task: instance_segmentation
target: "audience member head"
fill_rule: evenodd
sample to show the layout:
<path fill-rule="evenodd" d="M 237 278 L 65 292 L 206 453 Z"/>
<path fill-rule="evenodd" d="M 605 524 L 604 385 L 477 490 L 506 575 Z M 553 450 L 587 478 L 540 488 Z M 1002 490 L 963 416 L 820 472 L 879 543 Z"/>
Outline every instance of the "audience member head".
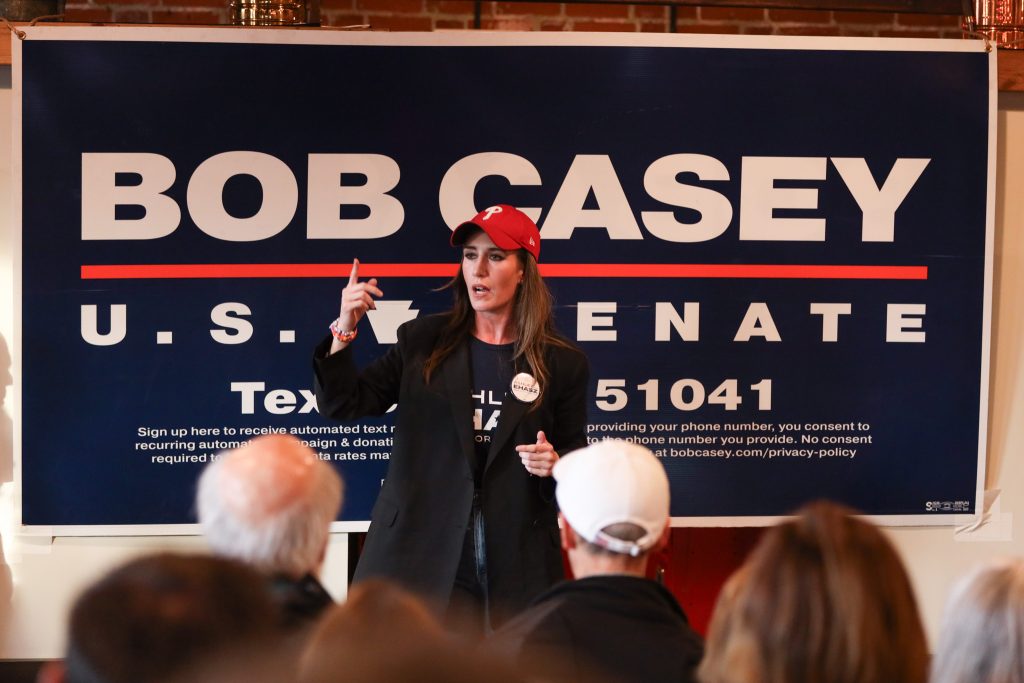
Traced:
<path fill-rule="evenodd" d="M 299 667 L 298 683 L 481 683 L 526 683 L 525 679 L 506 667 L 504 663 L 462 646 L 447 634 L 420 599 L 387 581 L 375 579 L 361 582 L 353 586 L 346 603 L 333 607 L 319 623 L 309 639 Z"/>
<path fill-rule="evenodd" d="M 669 512 L 669 483 L 663 466 L 649 449 L 623 440 L 604 440 L 564 456 L 554 465 L 553 476 L 557 482 L 556 495 L 563 521 L 562 539 L 576 578 L 605 573 L 645 573 L 648 552 L 667 543 Z"/>
<path fill-rule="evenodd" d="M 345 603 L 332 607 L 323 617 L 309 638 L 301 663 L 302 680 L 330 681 L 333 673 L 343 670 L 353 661 L 364 657 L 366 651 L 401 643 L 409 647 L 422 646 L 429 649 L 448 639 L 445 631 L 424 603 L 412 594 L 385 580 L 371 579 L 353 585 Z"/>
<path fill-rule="evenodd" d="M 984 566 L 961 580 L 956 586 L 947 606 L 933 663 L 931 679 L 932 683 L 1024 683 L 1024 560 L 1018 558 Z"/>
<path fill-rule="evenodd" d="M 300 672 L 297 683 L 541 683 L 538 679 L 525 676 L 510 665 L 489 655 L 450 643 L 398 642 L 384 642 L 371 643 L 352 658 L 337 662 L 335 667 Z"/>
<path fill-rule="evenodd" d="M 83 592 L 73 605 L 69 619 L 66 656 L 63 665 L 57 664 L 42 672 L 39 680 L 72 683 L 150 683 L 166 681 L 218 659 L 239 656 L 253 646 L 263 650 L 277 639 L 277 610 L 267 590 L 264 578 L 252 569 L 231 560 L 207 556 L 159 554 L 134 560 L 113 571 Z"/>
<path fill-rule="evenodd" d="M 203 471 L 198 485 L 197 504 L 199 521 L 210 546 L 214 553 L 246 562 L 267 573 L 299 578 L 306 574 L 317 574 L 324 558 L 331 522 L 335 519 L 341 504 L 342 484 L 338 473 L 294 436 L 276 434 L 257 438 L 234 450 L 223 453 Z"/>
<path fill-rule="evenodd" d="M 909 579 L 895 551 L 879 529 L 850 515 L 852 511 L 835 504 L 820 502 L 806 506 L 793 519 L 768 530 L 741 569 L 729 579 L 720 596 L 709 628 L 705 657 L 698 672 L 701 683 L 922 683 L 926 679 L 927 659 L 926 642 Z"/>

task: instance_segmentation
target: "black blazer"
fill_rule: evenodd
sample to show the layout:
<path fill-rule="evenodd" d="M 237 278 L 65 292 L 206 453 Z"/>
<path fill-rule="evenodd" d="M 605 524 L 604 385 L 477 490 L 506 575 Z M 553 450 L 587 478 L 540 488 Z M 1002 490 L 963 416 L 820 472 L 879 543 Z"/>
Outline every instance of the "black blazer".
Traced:
<path fill-rule="evenodd" d="M 474 491 L 473 464 L 475 458 L 470 360 L 467 345 L 462 345 L 434 372 L 428 385 L 423 380 L 423 364 L 436 344 L 445 317 L 429 316 L 405 323 L 398 329 L 398 343 L 360 373 L 354 365 L 350 347 L 329 357 L 330 337 L 318 346 L 314 356 L 315 388 L 319 413 L 334 419 L 345 420 L 385 413 L 392 404 L 399 403 L 393 450 L 386 478 L 373 511 L 368 535 L 355 575 L 356 581 L 373 576 L 392 579 L 444 607 L 449 601 L 469 519 Z M 531 599 L 564 577 L 558 535 L 553 479 L 531 476 L 523 466 L 514 446 L 534 443 L 540 429 L 561 456 L 586 444 L 586 403 L 589 370 L 585 356 L 577 349 L 549 348 L 546 353 L 550 379 L 537 409 L 506 395 L 485 466 L 480 492 L 486 532 L 488 582 L 493 626 L 526 606 Z"/>

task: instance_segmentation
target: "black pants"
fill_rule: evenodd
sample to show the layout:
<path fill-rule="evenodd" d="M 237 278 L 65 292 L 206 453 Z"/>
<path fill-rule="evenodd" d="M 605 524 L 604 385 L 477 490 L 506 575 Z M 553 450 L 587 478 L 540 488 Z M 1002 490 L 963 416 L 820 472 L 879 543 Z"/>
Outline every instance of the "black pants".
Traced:
<path fill-rule="evenodd" d="M 490 623 L 484 517 L 479 502 L 479 498 L 475 496 L 456 575 L 446 618 L 447 625 L 457 632 L 478 639 L 491 633 Z"/>

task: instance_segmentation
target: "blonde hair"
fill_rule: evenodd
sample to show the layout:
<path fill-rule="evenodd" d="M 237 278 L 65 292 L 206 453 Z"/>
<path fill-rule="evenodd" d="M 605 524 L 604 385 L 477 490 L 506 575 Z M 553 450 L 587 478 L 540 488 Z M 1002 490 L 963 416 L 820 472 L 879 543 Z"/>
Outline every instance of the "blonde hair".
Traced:
<path fill-rule="evenodd" d="M 805 506 L 795 519 L 768 530 L 743 567 L 730 578 L 720 596 L 709 628 L 706 653 L 698 673 L 701 683 L 925 683 L 928 649 L 909 579 L 893 547 L 875 526 L 852 517 L 852 511 L 836 504 L 821 502 Z"/>
<path fill-rule="evenodd" d="M 932 683 L 1024 683 L 1024 559 L 1014 558 L 981 567 L 958 582 L 951 596 L 944 616 L 931 678 Z"/>

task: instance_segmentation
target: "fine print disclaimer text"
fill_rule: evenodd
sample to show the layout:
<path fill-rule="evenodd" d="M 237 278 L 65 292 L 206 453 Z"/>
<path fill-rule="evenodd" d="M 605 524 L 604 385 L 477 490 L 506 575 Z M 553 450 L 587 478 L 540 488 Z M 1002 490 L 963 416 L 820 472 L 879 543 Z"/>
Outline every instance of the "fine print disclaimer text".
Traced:
<path fill-rule="evenodd" d="M 647 446 L 660 458 L 694 458 L 788 460 L 795 459 L 819 460 L 826 459 L 853 459 L 873 443 L 870 423 L 864 422 L 755 422 L 735 423 L 703 422 L 669 422 L 655 423 L 631 422 L 593 423 L 588 426 L 588 442 L 617 438 Z"/>
<path fill-rule="evenodd" d="M 239 447 L 255 437 L 270 434 L 289 434 L 295 436 L 316 452 L 321 461 L 389 460 L 395 427 L 388 425 L 343 425 L 293 427 L 259 426 L 232 426 L 138 427 L 132 447 L 135 452 L 147 458 L 150 463 L 169 465 L 213 462 L 222 451 Z"/>

